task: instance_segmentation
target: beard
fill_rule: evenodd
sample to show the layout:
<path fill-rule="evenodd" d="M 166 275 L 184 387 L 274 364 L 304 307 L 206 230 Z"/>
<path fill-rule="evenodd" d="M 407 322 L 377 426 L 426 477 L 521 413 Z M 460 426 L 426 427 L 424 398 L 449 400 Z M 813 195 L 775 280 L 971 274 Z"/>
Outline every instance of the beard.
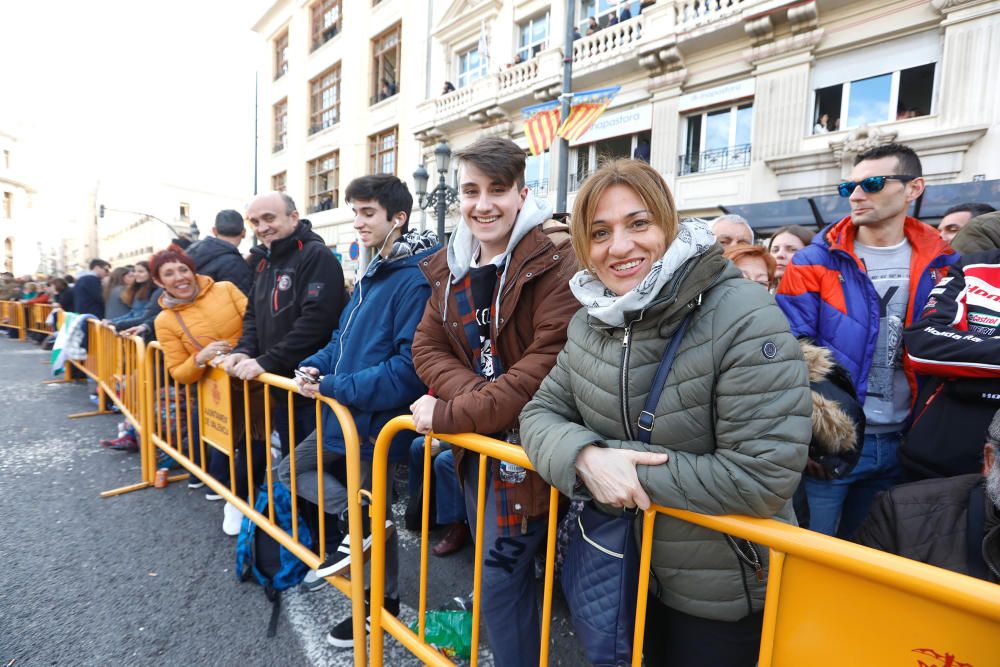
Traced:
<path fill-rule="evenodd" d="M 993 459 L 993 463 L 986 476 L 985 487 L 987 495 L 993 503 L 996 508 L 1000 509 L 1000 456 L 995 455 Z"/>

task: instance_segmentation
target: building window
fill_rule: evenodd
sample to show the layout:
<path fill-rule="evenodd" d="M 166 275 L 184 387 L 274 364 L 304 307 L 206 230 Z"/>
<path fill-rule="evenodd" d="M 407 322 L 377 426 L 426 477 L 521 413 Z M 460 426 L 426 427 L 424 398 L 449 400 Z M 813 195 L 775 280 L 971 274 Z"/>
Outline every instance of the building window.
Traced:
<path fill-rule="evenodd" d="M 4 168 L 10 168 L 10 151 L 4 148 L 3 153 L 3 164 Z"/>
<path fill-rule="evenodd" d="M 274 126 L 274 137 L 273 152 L 277 152 L 283 150 L 286 144 L 287 126 L 287 109 L 288 105 L 287 98 L 285 98 L 273 106 Z"/>
<path fill-rule="evenodd" d="M 401 51 L 401 25 L 397 24 L 390 29 L 376 37 L 372 41 L 373 70 L 371 100 L 372 104 L 396 95 L 399 89 L 399 79 Z"/>
<path fill-rule="evenodd" d="M 286 185 L 287 177 L 287 172 L 284 171 L 271 176 L 271 190 L 279 192 L 286 192 L 287 184 Z"/>
<path fill-rule="evenodd" d="M 289 37 L 287 30 L 274 40 L 274 79 L 276 80 L 288 72 L 288 55 Z"/>
<path fill-rule="evenodd" d="M 312 49 L 314 50 L 321 46 L 339 33 L 342 27 L 341 4 L 340 0 L 320 0 L 312 5 L 311 11 L 312 15 L 311 21 L 312 31 Z"/>
<path fill-rule="evenodd" d="M 691 115 L 685 118 L 687 128 L 686 133 L 685 154 L 679 157 L 679 175 L 741 168 L 749 166 L 752 123 L 752 103 L 745 103 Z"/>
<path fill-rule="evenodd" d="M 581 0 L 579 15 L 581 19 L 579 29 L 582 35 L 586 34 L 590 25 L 590 18 L 594 18 L 598 25 L 598 30 L 639 15 L 642 3 L 638 0 L 631 0 L 622 4 L 617 0 Z"/>
<path fill-rule="evenodd" d="M 813 134 L 835 131 L 867 124 L 918 117 L 928 115 L 931 109 L 936 63 L 931 63 L 914 67 L 816 89 Z"/>
<path fill-rule="evenodd" d="M 457 76 L 458 88 L 462 88 L 487 75 L 487 66 L 486 61 L 480 58 L 478 46 L 458 54 L 458 74 Z"/>
<path fill-rule="evenodd" d="M 179 220 L 186 221 L 190 219 L 190 203 L 181 202 L 179 206 Z"/>
<path fill-rule="evenodd" d="M 543 197 L 547 196 L 549 183 L 550 151 L 547 150 L 539 155 L 531 155 L 530 153 L 526 155 L 525 180 L 525 184 L 536 196 Z"/>
<path fill-rule="evenodd" d="M 522 22 L 518 24 L 518 47 L 515 57 L 515 64 L 526 61 L 533 57 L 548 46 L 549 12 L 545 14 Z"/>
<path fill-rule="evenodd" d="M 637 147 L 643 144 L 647 146 L 651 143 L 651 131 L 646 130 L 632 135 L 625 135 L 603 139 L 592 143 L 579 145 L 571 149 L 570 158 L 569 191 L 577 191 L 588 175 L 607 162 L 622 158 L 629 158 L 635 156 Z"/>
<path fill-rule="evenodd" d="M 3 208 L 4 218 L 8 219 L 12 218 L 12 214 L 13 194 L 10 192 L 4 192 L 3 204 Z"/>
<path fill-rule="evenodd" d="M 313 134 L 329 127 L 339 122 L 340 75 L 341 71 L 339 63 L 310 82 L 311 98 L 311 110 L 309 134 Z"/>
<path fill-rule="evenodd" d="M 331 209 L 338 207 L 339 159 L 339 151 L 333 151 L 308 162 L 309 180 L 309 213 Z"/>
<path fill-rule="evenodd" d="M 370 159 L 369 172 L 373 174 L 396 174 L 397 138 L 398 128 L 394 127 L 385 131 L 369 137 L 369 147 Z"/>

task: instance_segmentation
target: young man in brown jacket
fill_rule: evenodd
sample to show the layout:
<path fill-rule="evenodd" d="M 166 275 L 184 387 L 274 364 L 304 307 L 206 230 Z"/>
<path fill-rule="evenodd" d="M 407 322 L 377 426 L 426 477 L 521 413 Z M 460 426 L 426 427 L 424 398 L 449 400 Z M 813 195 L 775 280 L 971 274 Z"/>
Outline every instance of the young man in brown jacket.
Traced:
<path fill-rule="evenodd" d="M 551 219 L 551 205 L 532 196 L 524 184 L 525 153 L 507 138 L 487 137 L 458 152 L 461 219 L 446 249 L 420 262 L 433 291 L 414 338 L 412 353 L 417 374 L 433 392 L 410 405 L 419 432 L 453 433 L 474 432 L 518 443 L 518 415 L 548 373 L 565 343 L 567 323 L 579 306 L 570 293 L 568 281 L 577 268 L 566 226 Z M 490 458 L 488 466 L 484 529 L 482 610 L 495 662 L 500 667 L 537 664 L 540 644 L 539 609 L 534 583 L 534 558 L 546 535 L 549 486 L 536 474 Z M 478 456 L 455 448 L 456 467 L 464 483 L 465 502 L 473 533 L 476 514 Z"/>

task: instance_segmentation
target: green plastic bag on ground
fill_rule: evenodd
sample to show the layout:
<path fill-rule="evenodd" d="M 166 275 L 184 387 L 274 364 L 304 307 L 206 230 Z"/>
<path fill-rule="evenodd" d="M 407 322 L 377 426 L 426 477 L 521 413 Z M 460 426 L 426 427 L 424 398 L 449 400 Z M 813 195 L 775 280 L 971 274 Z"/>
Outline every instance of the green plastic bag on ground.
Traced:
<path fill-rule="evenodd" d="M 428 610 L 425 615 L 425 641 L 449 658 L 469 659 L 471 655 L 472 613 L 468 611 L 448 610 Z M 414 633 L 418 633 L 418 624 L 416 620 L 410 627 Z"/>

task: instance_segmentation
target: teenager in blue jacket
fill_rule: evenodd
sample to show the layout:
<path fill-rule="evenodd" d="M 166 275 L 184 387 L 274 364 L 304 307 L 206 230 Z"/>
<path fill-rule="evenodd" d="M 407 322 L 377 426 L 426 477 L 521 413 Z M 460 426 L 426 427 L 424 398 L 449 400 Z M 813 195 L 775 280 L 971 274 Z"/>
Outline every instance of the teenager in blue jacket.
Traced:
<path fill-rule="evenodd" d="M 340 318 L 340 324 L 325 347 L 300 363 L 299 368 L 316 380 L 297 379 L 302 395 L 315 396 L 317 392 L 340 402 L 352 412 L 361 443 L 362 485 L 370 490 L 375 437 L 388 420 L 406 412 L 409 405 L 427 390 L 416 374 L 411 355 L 412 340 L 431 290 L 417 263 L 438 249 L 435 233 L 406 230 L 413 200 L 405 184 L 393 175 L 374 175 L 356 179 L 349 184 L 344 197 L 356 213 L 354 226 L 361 244 L 375 253 Z M 331 409 L 323 407 L 323 459 L 324 507 L 327 518 L 327 558 L 320 568 L 307 574 L 305 585 L 310 589 L 324 585 L 324 578 L 344 571 L 350 566 L 348 536 L 339 536 L 335 517 L 347 507 L 346 486 L 332 474 L 345 453 L 342 429 Z M 318 505 L 317 452 L 315 432 L 295 448 L 297 494 Z M 386 606 L 393 613 L 398 613 L 398 545 L 394 533 L 389 542 L 386 579 Z M 350 616 L 331 630 L 327 642 L 340 647 L 354 646 Z M 405 459 L 412 435 L 400 434 L 390 450 L 390 480 L 394 463 Z M 279 479 L 290 485 L 290 462 L 287 457 L 278 468 Z M 364 549 L 370 548 L 370 528 L 366 523 Z"/>

